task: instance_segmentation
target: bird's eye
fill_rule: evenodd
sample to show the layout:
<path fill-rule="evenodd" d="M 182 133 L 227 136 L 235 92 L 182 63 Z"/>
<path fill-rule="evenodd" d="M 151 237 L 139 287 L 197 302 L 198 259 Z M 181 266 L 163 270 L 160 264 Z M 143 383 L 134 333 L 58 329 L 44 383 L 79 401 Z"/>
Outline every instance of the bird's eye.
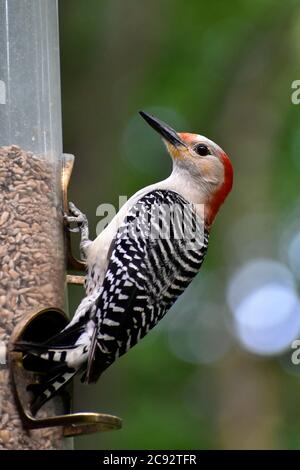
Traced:
<path fill-rule="evenodd" d="M 204 144 L 199 144 L 193 149 L 197 152 L 196 153 L 202 156 L 205 156 L 210 154 L 209 148 Z"/>

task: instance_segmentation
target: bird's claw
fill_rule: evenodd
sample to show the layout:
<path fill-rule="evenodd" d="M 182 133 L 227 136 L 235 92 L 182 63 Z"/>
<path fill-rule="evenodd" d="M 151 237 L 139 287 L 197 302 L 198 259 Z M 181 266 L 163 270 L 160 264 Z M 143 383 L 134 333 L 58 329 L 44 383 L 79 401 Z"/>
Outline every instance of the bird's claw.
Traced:
<path fill-rule="evenodd" d="M 64 213 L 64 220 L 66 223 L 67 227 L 70 232 L 73 232 L 78 233 L 83 225 L 87 224 L 87 219 L 85 215 L 78 209 L 76 207 L 71 201 L 69 204 L 69 212 L 71 215 Z M 78 225 L 75 227 L 71 227 L 72 222 Z"/>
<path fill-rule="evenodd" d="M 76 217 L 80 219 L 86 219 L 85 213 L 84 215 L 82 212 L 73 204 L 75 203 L 69 202 L 69 210 L 70 214 L 71 214 L 75 217 Z"/>

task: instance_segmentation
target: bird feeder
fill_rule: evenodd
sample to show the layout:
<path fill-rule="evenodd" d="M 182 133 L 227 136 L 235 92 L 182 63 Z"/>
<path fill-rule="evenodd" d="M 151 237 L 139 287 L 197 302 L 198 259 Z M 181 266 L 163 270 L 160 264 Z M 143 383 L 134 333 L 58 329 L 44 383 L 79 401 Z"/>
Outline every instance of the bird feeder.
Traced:
<path fill-rule="evenodd" d="M 67 263 L 76 268 L 83 268 L 83 264 L 73 258 L 69 250 L 70 244 L 63 225 L 63 209 L 67 208 L 66 190 L 71 174 L 74 157 L 62 153 L 62 144 L 58 15 L 56 0 L 0 0 L 0 233 L 0 346 L 8 351 L 6 365 L 0 365 L 0 449 L 48 449 L 67 448 L 63 436 L 119 428 L 120 420 L 112 416 L 93 413 L 83 413 L 71 414 L 69 405 L 60 398 L 50 401 L 38 417 L 31 416 L 27 408 L 29 396 L 25 386 L 34 379 L 24 368 L 25 362 L 21 354 L 12 352 L 12 342 L 18 339 L 42 341 L 61 330 L 68 321 L 63 311 L 67 309 L 66 300 Z M 70 281 L 80 282 L 80 278 L 69 277 Z"/>

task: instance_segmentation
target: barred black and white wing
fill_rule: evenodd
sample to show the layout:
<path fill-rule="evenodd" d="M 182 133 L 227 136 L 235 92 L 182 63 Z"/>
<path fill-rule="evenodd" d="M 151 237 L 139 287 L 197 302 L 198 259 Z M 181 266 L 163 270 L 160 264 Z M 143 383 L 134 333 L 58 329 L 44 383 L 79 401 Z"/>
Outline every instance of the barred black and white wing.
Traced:
<path fill-rule="evenodd" d="M 155 190 L 145 195 L 132 207 L 117 234 L 100 294 L 96 302 L 95 319 L 96 326 L 85 379 L 89 382 L 97 380 L 102 371 L 108 367 L 117 357 L 124 354 L 152 329 L 165 314 L 198 272 L 205 256 L 208 243 L 208 233 L 204 228 L 203 219 L 191 204 L 177 193 L 169 190 Z"/>
<path fill-rule="evenodd" d="M 191 204 L 175 192 L 167 190 L 156 190 L 146 194 L 132 207 L 117 233 L 110 251 L 110 257 L 103 283 L 82 301 L 74 318 L 65 329 L 44 343 L 32 343 L 21 341 L 15 344 L 15 349 L 28 355 L 38 356 L 45 364 L 45 372 L 39 384 L 34 384 L 29 388 L 33 394 L 31 408 L 33 415 L 47 401 L 62 389 L 73 376 L 79 372 L 84 372 L 83 380 L 89 382 L 96 381 L 102 372 L 120 356 L 124 354 L 154 327 L 185 289 L 200 269 L 207 249 L 208 235 L 203 226 L 203 219 Z"/>

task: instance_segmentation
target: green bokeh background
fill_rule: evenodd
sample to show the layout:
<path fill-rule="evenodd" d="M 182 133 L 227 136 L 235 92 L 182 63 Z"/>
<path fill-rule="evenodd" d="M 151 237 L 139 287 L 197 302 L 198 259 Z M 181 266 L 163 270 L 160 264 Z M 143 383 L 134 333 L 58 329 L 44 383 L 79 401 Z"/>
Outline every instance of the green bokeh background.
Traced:
<path fill-rule="evenodd" d="M 130 195 L 138 189 L 166 177 L 172 165 L 158 137 L 137 117 L 139 108 L 152 112 L 178 130 L 200 133 L 219 143 L 231 157 L 235 170 L 234 190 L 220 214 L 213 230 L 205 266 L 178 306 L 172 309 L 159 327 L 105 373 L 96 386 L 76 385 L 76 408 L 84 410 L 108 412 L 123 417 L 124 425 L 120 431 L 77 438 L 77 449 L 163 449 L 300 448 L 300 385 L 297 369 L 287 370 L 288 354 L 266 358 L 247 353 L 230 332 L 230 316 L 226 302 L 226 288 L 234 272 L 251 258 L 281 259 L 279 243 L 283 228 L 292 221 L 298 226 L 297 213 L 299 194 L 300 107 L 291 104 L 291 83 L 300 77 L 300 2 L 295 0 L 234 0 L 230 1 L 176 0 L 64 0 L 60 2 L 60 19 L 64 150 L 77 156 L 69 197 L 88 215 L 93 238 L 98 220 L 96 207 L 103 202 L 118 205 L 119 195 Z M 209 363 L 186 361 L 170 347 L 170 331 L 181 309 L 193 310 L 197 305 L 199 318 L 204 315 L 208 304 L 218 319 L 220 340 L 228 339 L 224 353 Z M 74 310 L 84 292 L 78 286 L 70 290 L 70 311 Z M 188 315 L 177 333 L 178 343 L 186 341 L 185 329 L 190 331 L 192 318 Z M 245 221 L 248 217 L 255 221 L 250 230 Z"/>

